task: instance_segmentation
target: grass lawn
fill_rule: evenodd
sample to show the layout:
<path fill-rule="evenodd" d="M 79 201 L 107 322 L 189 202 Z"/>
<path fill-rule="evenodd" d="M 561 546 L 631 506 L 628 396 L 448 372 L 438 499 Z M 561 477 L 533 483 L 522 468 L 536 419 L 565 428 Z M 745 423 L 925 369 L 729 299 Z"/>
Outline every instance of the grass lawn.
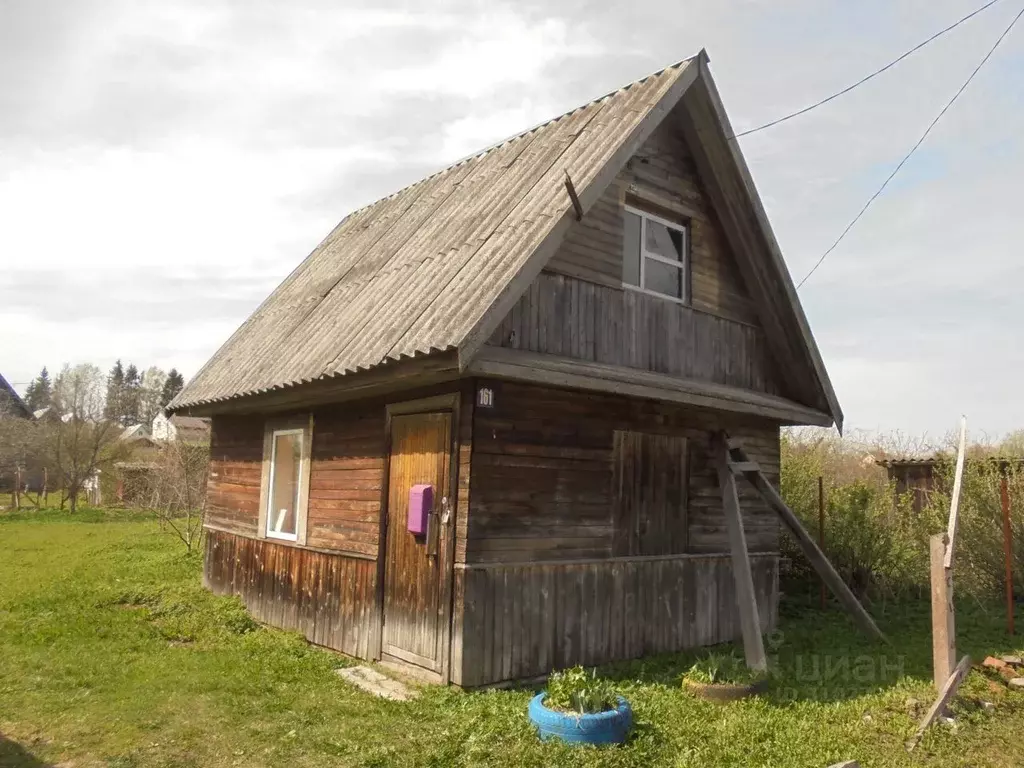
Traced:
<path fill-rule="evenodd" d="M 373 699 L 342 682 L 333 671 L 351 661 L 311 646 L 297 635 L 255 626 L 237 601 L 208 594 L 199 585 L 199 559 L 186 557 L 178 540 L 160 532 L 155 521 L 86 510 L 75 517 L 49 512 L 0 517 L 0 766 L 362 766 L 801 766 L 823 768 L 842 759 L 858 758 L 863 766 L 1018 766 L 1024 762 L 1024 695 L 993 686 L 978 672 L 972 673 L 956 706 L 957 725 L 935 727 L 911 756 L 903 749 L 919 715 L 907 699 L 917 699 L 922 710 L 932 702 L 927 605 L 902 606 L 875 613 L 895 643 L 888 649 L 865 643 L 842 614 L 784 604 L 781 630 L 768 639 L 779 671 L 765 697 L 727 705 L 706 704 L 683 691 L 678 681 L 693 657 L 676 655 L 611 666 L 602 672 L 616 679 L 634 707 L 639 727 L 625 747 L 597 749 L 538 743 L 526 717 L 528 690 L 470 693 L 431 687 L 415 702 L 402 703 Z M 1019 650 L 1023 644 L 1004 635 L 999 608 L 965 604 L 959 614 L 961 650 L 975 657 Z M 979 698 L 997 703 L 994 712 L 979 708 Z"/>

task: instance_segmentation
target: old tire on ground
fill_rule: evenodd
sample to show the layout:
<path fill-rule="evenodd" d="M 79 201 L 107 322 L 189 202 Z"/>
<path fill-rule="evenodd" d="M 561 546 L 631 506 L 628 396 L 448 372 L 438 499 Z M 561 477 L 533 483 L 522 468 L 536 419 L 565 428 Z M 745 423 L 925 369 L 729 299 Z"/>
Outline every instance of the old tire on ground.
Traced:
<path fill-rule="evenodd" d="M 684 679 L 684 687 L 699 698 L 717 702 L 729 702 L 739 700 L 762 693 L 768 688 L 768 680 L 764 679 L 756 682 L 747 684 L 719 683 L 710 684 Z"/>
<path fill-rule="evenodd" d="M 631 707 L 624 698 L 618 696 L 618 705 L 616 709 L 594 714 L 577 714 L 561 712 L 547 708 L 543 703 L 547 694 L 543 691 L 531 700 L 528 711 L 530 719 L 536 726 L 541 739 L 559 739 L 565 742 L 581 744 L 619 744 L 625 741 L 632 727 L 633 719 Z"/>

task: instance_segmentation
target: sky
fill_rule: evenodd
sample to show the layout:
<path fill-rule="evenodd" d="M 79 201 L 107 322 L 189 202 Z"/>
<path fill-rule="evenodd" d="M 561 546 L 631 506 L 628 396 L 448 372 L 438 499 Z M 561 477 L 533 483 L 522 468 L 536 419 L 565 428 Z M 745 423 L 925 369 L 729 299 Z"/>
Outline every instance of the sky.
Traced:
<path fill-rule="evenodd" d="M 982 4 L 981 0 L 636 0 L 617 4 L 589 0 L 348 4 L 332 0 L 0 0 L 0 372 L 21 390 L 42 366 L 121 360 L 192 374 L 343 216 L 472 152 L 706 48 L 733 126 L 740 132 L 836 92 Z M 1016 342 L 1024 323 L 1018 226 L 1024 163 L 1024 21 L 1008 38 L 892 185 L 799 293 L 851 430 L 943 435 L 966 413 L 972 433 L 996 436 L 1024 426 L 1024 345 Z M 971 72 L 1020 6 L 1003 0 L 878 78 L 821 109 L 740 140 L 794 280 L 805 275 Z"/>

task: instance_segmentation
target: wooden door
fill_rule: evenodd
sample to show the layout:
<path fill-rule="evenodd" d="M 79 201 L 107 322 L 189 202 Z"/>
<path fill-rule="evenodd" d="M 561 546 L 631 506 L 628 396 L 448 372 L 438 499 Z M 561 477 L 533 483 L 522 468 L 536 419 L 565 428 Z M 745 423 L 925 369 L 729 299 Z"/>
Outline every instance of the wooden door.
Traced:
<path fill-rule="evenodd" d="M 436 672 L 442 672 L 444 623 L 448 614 L 445 608 L 452 572 L 449 539 L 454 529 L 450 508 L 451 428 L 452 415 L 449 411 L 392 415 L 390 422 L 390 451 L 384 580 L 382 653 Z M 413 485 L 425 483 L 434 486 L 433 520 L 430 524 L 437 526 L 436 555 L 428 552 L 429 536 L 410 534 L 407 524 L 410 490 Z"/>

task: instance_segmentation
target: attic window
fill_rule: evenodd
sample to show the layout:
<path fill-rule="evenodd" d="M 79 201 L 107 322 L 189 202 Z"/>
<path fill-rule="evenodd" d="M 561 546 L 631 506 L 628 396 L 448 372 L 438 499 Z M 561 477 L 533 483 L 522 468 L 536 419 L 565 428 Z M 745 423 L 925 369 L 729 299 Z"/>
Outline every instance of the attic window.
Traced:
<path fill-rule="evenodd" d="M 688 229 L 685 224 L 669 221 L 649 213 L 627 206 L 624 210 L 624 230 L 623 285 L 643 292 L 665 297 L 682 302 L 686 301 L 686 273 L 688 257 Z"/>

